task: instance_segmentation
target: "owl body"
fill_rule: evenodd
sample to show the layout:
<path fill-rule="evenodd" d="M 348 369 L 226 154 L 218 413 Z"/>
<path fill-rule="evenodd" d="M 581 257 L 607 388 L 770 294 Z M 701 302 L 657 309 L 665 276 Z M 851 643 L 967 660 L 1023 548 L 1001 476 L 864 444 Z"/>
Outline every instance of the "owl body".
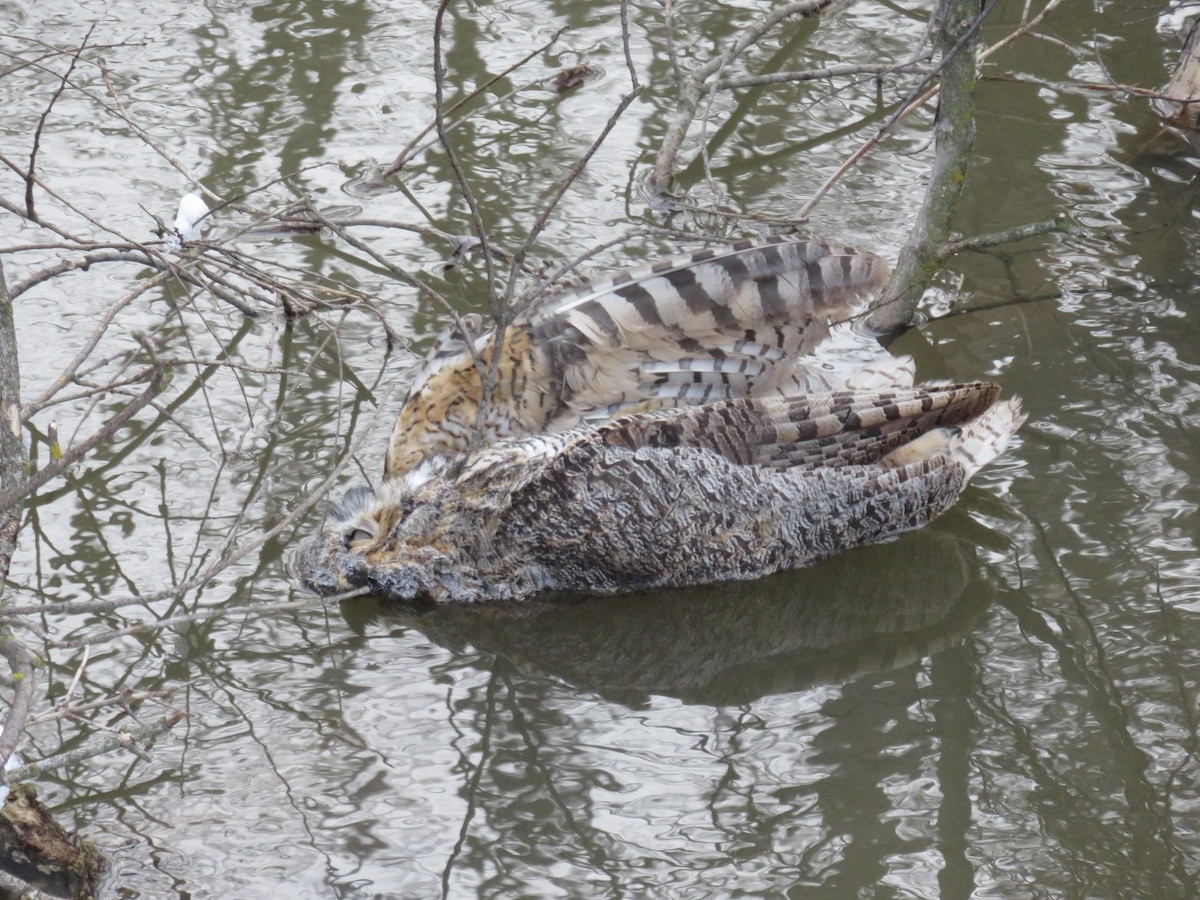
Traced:
<path fill-rule="evenodd" d="M 352 492 L 326 528 L 299 553 L 300 574 L 309 585 L 328 594 L 363 587 L 387 597 L 461 603 L 521 599 L 542 591 L 609 593 L 752 578 L 810 564 L 842 550 L 887 539 L 924 524 L 951 506 L 974 471 L 1002 452 L 1024 418 L 1016 401 L 997 402 L 997 386 L 980 383 L 933 388 L 725 400 L 704 405 L 623 415 L 600 425 L 501 441 L 420 480 L 394 479 L 378 492 Z"/>
<path fill-rule="evenodd" d="M 542 298 L 505 328 L 494 365 L 495 335 L 449 331 L 438 341 L 406 397 L 389 444 L 385 475 L 396 478 L 438 458 L 452 458 L 500 439 L 559 432 L 585 422 L 596 423 L 626 412 L 696 405 L 740 397 L 794 396 L 808 392 L 911 382 L 911 370 L 902 360 L 856 370 L 850 381 L 804 360 L 828 334 L 830 325 L 850 319 L 861 299 L 881 286 L 889 273 L 885 262 L 873 255 L 808 237 L 776 236 L 688 254 L 626 271 Z M 489 401 L 482 413 L 484 373 L 494 371 L 496 377 Z"/>

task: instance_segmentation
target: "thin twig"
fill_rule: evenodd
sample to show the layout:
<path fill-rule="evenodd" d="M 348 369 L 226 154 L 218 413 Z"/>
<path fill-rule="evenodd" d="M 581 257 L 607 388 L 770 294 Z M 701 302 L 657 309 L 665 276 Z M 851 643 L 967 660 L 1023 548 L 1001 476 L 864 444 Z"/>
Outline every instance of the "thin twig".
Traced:
<path fill-rule="evenodd" d="M 56 89 L 40 117 L 32 138 L 29 165 L 26 180 L 25 200 L 27 217 L 32 220 L 37 218 L 34 203 L 34 177 L 42 133 L 49 116 L 56 102 L 60 98 L 91 35 L 96 27 L 94 22 L 85 34 L 83 41 L 71 57 L 66 73 L 62 76 Z"/>
<path fill-rule="evenodd" d="M 1177 97 L 1163 91 L 1147 89 L 1125 84 L 1110 82 L 1091 82 L 1079 80 L 1065 81 L 1051 81 L 1020 73 L 1007 72 L 984 75 L 985 80 L 1033 85 L 1063 92 L 1072 92 L 1086 94 L 1125 94 L 1151 100 L 1168 101 L 1184 105 L 1200 103 L 1200 98 Z"/>
<path fill-rule="evenodd" d="M 668 190 L 673 174 L 675 161 L 704 94 L 706 84 L 711 77 L 723 70 L 747 49 L 755 44 L 781 22 L 793 16 L 812 16 L 832 5 L 838 0 L 795 0 L 768 12 L 761 20 L 743 30 L 721 53 L 696 69 L 684 81 L 679 92 L 675 115 L 669 124 L 649 179 L 650 188 L 660 194 Z"/>
<path fill-rule="evenodd" d="M 79 703 L 68 703 L 66 696 L 51 710 L 31 716 L 27 724 L 34 725 L 65 718 L 76 718 L 83 713 L 118 705 L 124 706 L 149 700 L 156 701 L 170 700 L 181 688 L 190 686 L 193 682 L 185 682 L 167 688 L 156 690 L 135 691 L 126 689 L 118 695 L 102 697 L 95 700 Z M 85 654 L 90 653 L 90 647 L 84 647 Z"/>
<path fill-rule="evenodd" d="M 478 97 L 490 90 L 492 86 L 503 80 L 537 56 L 546 52 L 556 43 L 569 26 L 562 26 L 548 41 L 531 51 L 508 67 L 489 78 L 449 106 L 445 112 L 445 117 L 452 115 Z M 379 174 L 380 180 L 388 178 L 395 174 L 413 158 L 431 144 L 420 144 L 438 126 L 436 118 L 417 133 L 396 157 L 390 165 Z M 476 110 L 445 126 L 449 130 L 465 121 L 480 110 Z M 523 87 L 542 84 L 545 79 L 541 79 Z M 507 96 L 511 96 L 521 89 L 510 92 Z"/>
<path fill-rule="evenodd" d="M 1021 241 L 1034 237 L 1057 233 L 1077 235 L 1082 232 L 1072 225 L 1065 215 L 1061 215 L 1052 220 L 1028 224 L 967 239 L 960 239 L 945 243 L 937 251 L 938 258 L 944 260 L 956 254 L 967 251 L 979 251 L 999 245 Z"/>
<path fill-rule="evenodd" d="M 139 742 L 148 741 L 164 733 L 186 717 L 186 713 L 175 711 L 168 715 L 145 725 L 96 738 L 71 751 L 20 766 L 8 773 L 8 779 L 12 783 L 30 780 L 68 765 L 84 761 L 118 749 L 132 749 Z"/>
<path fill-rule="evenodd" d="M 84 441 L 74 445 L 58 460 L 53 461 L 19 485 L 9 486 L 0 491 L 0 509 L 7 508 L 35 491 L 43 485 L 61 475 L 71 466 L 82 459 L 96 447 L 112 438 L 114 434 L 122 428 L 166 386 L 165 373 L 159 368 L 141 395 L 114 415 Z"/>
<path fill-rule="evenodd" d="M 631 92 L 624 97 L 610 116 L 601 132 L 563 180 L 559 184 L 554 194 L 543 206 L 538 217 L 521 247 L 515 255 L 514 262 L 510 269 L 509 281 L 506 290 L 506 302 L 511 304 L 515 289 L 515 282 L 519 268 L 526 258 L 529 250 L 546 226 L 552 213 L 571 186 L 580 177 L 590 160 L 599 149 L 630 105 L 638 96 L 637 92 Z"/>
<path fill-rule="evenodd" d="M 631 36 L 629 17 L 629 0 L 621 0 L 619 5 L 622 39 L 622 47 L 627 70 L 630 77 L 630 93 L 637 93 L 641 88 L 635 64 L 632 57 Z"/>
<path fill-rule="evenodd" d="M 489 296 L 495 297 L 496 277 L 494 255 L 479 205 L 464 171 L 457 151 L 449 139 L 447 132 L 445 101 L 445 68 L 443 64 L 442 45 L 444 33 L 444 19 L 451 0 L 440 0 L 435 18 L 433 40 L 433 55 L 435 90 L 435 124 L 439 140 L 450 164 L 456 183 L 469 211 L 476 237 L 480 243 L 480 248 L 484 259 Z"/>
<path fill-rule="evenodd" d="M 133 250 L 127 245 L 124 249 L 115 249 L 86 253 L 79 257 L 61 260 L 57 263 L 34 272 L 22 281 L 13 286 L 11 295 L 15 300 L 34 287 L 61 275 L 88 270 L 94 265 L 104 263 L 125 262 L 155 268 L 161 268 L 149 255 Z M 113 304 L 117 308 L 127 304 L 150 288 L 155 287 L 162 283 L 162 279 L 155 281 L 147 281 L 132 289 L 126 296 L 123 303 Z M 160 271 L 158 275 L 164 275 L 168 273 Z"/>
<path fill-rule="evenodd" d="M 847 76 L 868 74 L 877 76 L 914 73 L 923 75 L 929 72 L 929 66 L 916 62 L 888 65 L 844 64 L 815 70 L 778 72 L 759 75 L 749 75 L 720 80 L 715 86 L 715 90 L 732 90 L 776 84 L 805 82 Z"/>

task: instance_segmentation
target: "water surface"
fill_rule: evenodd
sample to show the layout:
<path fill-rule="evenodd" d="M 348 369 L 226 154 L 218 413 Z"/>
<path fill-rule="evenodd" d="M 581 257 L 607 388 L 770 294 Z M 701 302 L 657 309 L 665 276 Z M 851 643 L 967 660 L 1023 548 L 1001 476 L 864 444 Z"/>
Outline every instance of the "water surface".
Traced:
<path fill-rule="evenodd" d="M 1019 447 L 980 476 L 956 509 L 923 533 L 753 584 L 505 610 L 413 612 L 368 601 L 333 609 L 219 618 L 96 647 L 82 683 L 85 695 L 185 684 L 173 700 L 189 717 L 147 757 L 103 756 L 39 783 L 61 815 L 112 854 L 111 896 L 267 896 L 282 889 L 301 897 L 1184 897 L 1194 895 L 1200 837 L 1195 688 L 1200 640 L 1198 386 L 1196 154 L 1130 96 L 982 81 L 977 155 L 955 228 L 969 235 L 1067 214 L 1085 231 L 958 258 L 928 297 L 936 320 L 891 345 L 916 357 L 922 378 L 993 378 L 1024 399 L 1031 418 Z M 372 311 L 250 321 L 214 300 L 160 290 L 123 311 L 99 352 L 116 352 L 135 328 L 153 331 L 177 355 L 232 358 L 262 371 L 199 366 L 178 372 L 162 406 L 33 503 L 8 588 L 18 601 L 121 597 L 177 584 L 278 521 L 328 473 L 352 436 L 367 435 L 343 485 L 378 478 L 390 421 L 413 366 L 447 318 L 441 310 L 332 237 L 244 236 L 239 248 L 373 295 L 384 318 L 412 347 L 391 347 Z M 91 25 L 126 113 L 210 188 L 228 197 L 279 179 L 258 202 L 310 197 L 323 207 L 467 234 L 472 220 L 443 153 L 423 154 L 383 193 L 367 183 L 431 118 L 431 3 L 71 4 L 0 4 L 4 49 L 29 55 L 34 37 L 68 47 Z M 516 247 L 628 89 L 617 6 L 568 1 L 455 5 L 446 38 L 448 96 L 456 100 L 568 27 L 552 48 L 498 81 L 492 97 L 523 88 L 472 119 L 458 132 L 464 168 L 496 242 Z M 781 216 L 796 208 L 885 117 L 904 83 L 849 80 L 718 94 L 692 135 L 681 187 L 696 199 Z M 49 185 L 122 235 L 147 240 L 153 212 L 169 220 L 186 180 L 97 101 L 107 90 L 95 64 L 79 65 L 79 91 L 65 91 L 46 126 L 39 168 Z M 641 187 L 673 105 L 661 6 L 633 7 L 633 54 L 647 89 L 620 120 L 532 251 L 549 266 L 664 220 Z M 1145 5 L 1066 3 L 1044 29 L 1054 40 L 1024 39 L 1000 54 L 989 71 L 1156 87 L 1166 82 L 1179 45 Z M 816 208 L 812 231 L 894 257 L 917 210 L 930 158 L 928 114 L 891 137 Z M 927 13 L 863 1 L 827 22 L 790 24 L 764 43 L 745 66 L 755 72 L 904 57 L 918 43 Z M 97 268 L 26 294 L 17 305 L 25 396 L 37 395 L 77 349 L 102 310 L 132 284 L 129 268 Z M 193 608 L 298 597 L 282 563 L 286 549 L 319 524 L 319 512 L 180 601 L 43 623 L 61 640 Z M 375 228 L 360 234 L 384 258 L 427 276 L 464 311 L 487 309 L 481 267 L 441 270 L 447 247 L 405 231 Z M 679 64 L 693 66 L 755 16 L 756 4 L 675 5 Z M 39 69 L 4 76 L 3 154 L 19 160 L 56 81 Z M 98 727 L 128 721 L 116 711 L 85 722 L 39 726 L 22 752 L 31 758 L 74 746 Z M 591 272 L 675 250 L 669 236 L 642 234 L 589 262 Z M 86 435 L 109 409 L 78 401 L 35 418 Z M 601 75 L 565 96 L 529 84 L 582 60 Z M 48 692 L 62 696 L 82 656 L 49 648 Z M 1015 27 L 1023 3 L 1002 3 L 986 34 L 995 41 Z M 4 247 L 46 239 L 4 213 Z M 671 226 L 726 229 L 709 216 L 676 216 Z M 215 234 L 246 224 L 232 211 L 212 224 Z M 12 284 L 37 255 L 4 262 Z M 75 228 L 93 233 L 78 214 L 55 210 Z"/>

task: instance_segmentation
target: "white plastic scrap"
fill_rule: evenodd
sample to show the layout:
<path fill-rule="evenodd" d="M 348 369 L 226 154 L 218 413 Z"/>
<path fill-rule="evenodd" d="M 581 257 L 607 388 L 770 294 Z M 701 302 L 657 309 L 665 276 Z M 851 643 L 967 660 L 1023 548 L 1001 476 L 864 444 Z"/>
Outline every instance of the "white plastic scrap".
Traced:
<path fill-rule="evenodd" d="M 167 251 L 178 251 L 181 247 L 183 241 L 192 240 L 198 237 L 202 229 L 203 221 L 210 211 L 204 200 L 198 193 L 190 192 L 182 196 L 174 224 L 174 232 L 167 237 L 165 244 Z"/>

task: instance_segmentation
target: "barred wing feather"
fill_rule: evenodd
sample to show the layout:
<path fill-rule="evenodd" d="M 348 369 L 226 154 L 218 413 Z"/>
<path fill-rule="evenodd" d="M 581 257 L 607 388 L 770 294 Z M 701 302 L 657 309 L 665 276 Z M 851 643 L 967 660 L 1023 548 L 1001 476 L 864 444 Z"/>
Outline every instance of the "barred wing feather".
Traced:
<path fill-rule="evenodd" d="M 897 450 L 917 444 L 909 459 L 941 453 L 965 468 L 969 476 L 1002 452 L 1023 420 L 1017 400 L 998 404 L 999 386 L 989 383 L 973 383 L 891 391 L 848 391 L 789 398 L 739 399 L 697 407 L 620 417 L 598 428 L 595 440 L 628 449 L 690 447 L 714 452 L 739 465 L 808 470 L 880 463 L 894 468 L 909 461 L 898 456 L 887 461 Z M 927 434 L 944 438 L 919 443 Z"/>
<path fill-rule="evenodd" d="M 742 397 L 792 396 L 815 391 L 912 386 L 912 367 L 907 360 L 871 362 L 848 371 L 803 359 L 828 336 L 830 325 L 850 319 L 864 296 L 879 288 L 887 276 L 887 266 L 879 257 L 812 238 L 776 236 L 684 255 L 636 268 L 546 297 L 516 319 L 505 331 L 496 362 L 493 334 L 477 335 L 471 348 L 459 330 L 450 328 L 434 347 L 402 406 L 389 447 L 385 474 L 394 478 L 419 468 L 427 460 L 460 456 L 471 448 L 505 439 L 565 430 L 584 422 L 598 423 L 620 413 L 697 405 Z M 485 410 L 479 366 L 497 372 L 495 388 Z"/>
<path fill-rule="evenodd" d="M 676 257 L 598 281 L 549 299 L 527 316 L 541 363 L 556 383 L 562 405 L 556 418 L 570 425 L 582 418 L 597 420 L 625 410 L 700 404 L 738 397 L 801 393 L 843 386 L 796 361 L 814 350 L 828 335 L 830 325 L 852 318 L 864 296 L 879 288 L 887 276 L 887 265 L 876 256 L 815 239 L 779 236 Z"/>

